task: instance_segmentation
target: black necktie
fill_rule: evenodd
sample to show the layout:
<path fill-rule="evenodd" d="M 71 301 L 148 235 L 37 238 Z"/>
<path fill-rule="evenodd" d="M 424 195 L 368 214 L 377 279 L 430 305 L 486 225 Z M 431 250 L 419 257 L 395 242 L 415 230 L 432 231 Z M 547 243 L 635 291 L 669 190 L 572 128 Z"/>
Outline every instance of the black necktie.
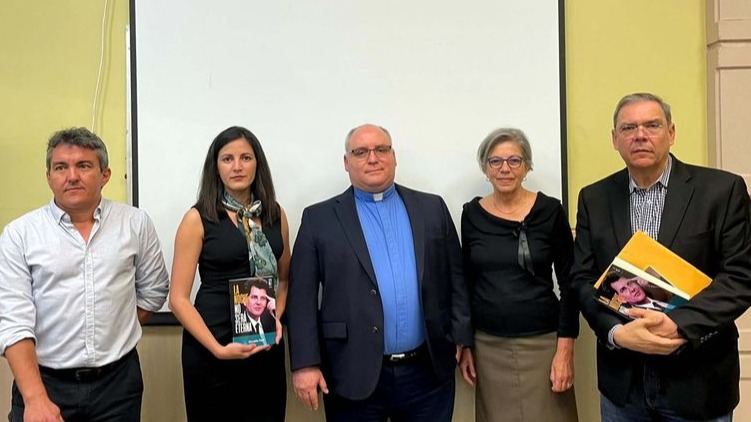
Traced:
<path fill-rule="evenodd" d="M 652 305 L 657 309 L 663 311 L 667 308 L 666 307 L 660 304 L 653 300 L 652 302 L 651 300 Z"/>

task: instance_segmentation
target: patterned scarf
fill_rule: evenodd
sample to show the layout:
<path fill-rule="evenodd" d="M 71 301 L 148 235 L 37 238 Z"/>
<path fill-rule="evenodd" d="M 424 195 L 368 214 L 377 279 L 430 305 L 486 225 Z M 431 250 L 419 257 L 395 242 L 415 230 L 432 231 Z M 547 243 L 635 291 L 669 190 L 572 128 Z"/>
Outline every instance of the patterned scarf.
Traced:
<path fill-rule="evenodd" d="M 229 210 L 236 212 L 237 216 L 237 226 L 241 233 L 247 241 L 250 265 L 251 271 L 251 275 L 261 277 L 267 279 L 272 290 L 276 289 L 278 276 L 277 269 L 277 262 L 272 249 L 261 227 L 253 221 L 253 217 L 260 216 L 262 209 L 262 205 L 260 200 L 251 200 L 249 205 L 245 206 L 241 204 L 233 197 L 225 191 L 222 197 L 222 204 Z"/>

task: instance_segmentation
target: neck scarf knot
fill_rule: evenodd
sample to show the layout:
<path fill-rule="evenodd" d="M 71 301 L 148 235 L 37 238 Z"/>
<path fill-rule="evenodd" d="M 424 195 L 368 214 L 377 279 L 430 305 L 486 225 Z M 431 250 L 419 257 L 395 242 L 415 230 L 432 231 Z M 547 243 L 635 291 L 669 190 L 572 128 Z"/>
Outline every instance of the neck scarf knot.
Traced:
<path fill-rule="evenodd" d="M 253 218 L 260 216 L 262 209 L 262 204 L 260 200 L 251 200 L 249 204 L 243 205 L 225 191 L 222 197 L 222 204 L 228 210 L 236 212 L 237 220 L 237 226 L 243 236 L 247 240 L 251 275 L 266 278 L 272 290 L 275 290 L 278 281 L 277 262 L 272 249 L 261 227 L 253 221 Z"/>

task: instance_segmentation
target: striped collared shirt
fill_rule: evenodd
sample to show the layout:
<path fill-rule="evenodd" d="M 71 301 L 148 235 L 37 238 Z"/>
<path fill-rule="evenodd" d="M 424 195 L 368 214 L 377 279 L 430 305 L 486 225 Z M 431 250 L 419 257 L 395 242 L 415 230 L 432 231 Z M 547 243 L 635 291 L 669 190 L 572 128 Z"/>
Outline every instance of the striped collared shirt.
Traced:
<path fill-rule="evenodd" d="M 632 234 L 638 231 L 643 231 L 654 239 L 657 239 L 660 227 L 661 218 L 667 193 L 669 177 L 672 166 L 672 157 L 668 155 L 668 165 L 659 178 L 653 185 L 647 188 L 639 188 L 634 181 L 633 177 L 629 176 L 630 221 Z"/>
<path fill-rule="evenodd" d="M 642 231 L 654 239 L 658 239 L 661 219 L 664 208 L 665 199 L 667 194 L 668 182 L 672 165 L 672 158 L 669 154 L 668 159 L 668 165 L 656 182 L 650 187 L 643 189 L 638 187 L 633 178 L 629 174 L 629 192 L 631 232 Z M 622 326 L 622 324 L 617 324 L 611 328 L 608 334 L 608 343 L 610 348 L 619 348 L 614 342 L 613 338 L 615 330 Z"/>

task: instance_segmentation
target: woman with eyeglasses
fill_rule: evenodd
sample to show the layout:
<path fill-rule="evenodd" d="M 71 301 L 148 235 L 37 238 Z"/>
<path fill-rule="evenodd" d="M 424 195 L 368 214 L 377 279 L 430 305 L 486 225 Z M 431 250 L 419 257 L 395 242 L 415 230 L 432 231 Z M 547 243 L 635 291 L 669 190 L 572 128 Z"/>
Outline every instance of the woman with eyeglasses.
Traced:
<path fill-rule="evenodd" d="M 461 230 L 466 276 L 471 287 L 473 324 L 475 331 L 475 348 L 462 350 L 460 369 L 466 382 L 476 386 L 476 418 L 477 422 L 496 421 L 578 421 L 574 390 L 574 342 L 579 330 L 578 307 L 569 287 L 569 273 L 573 257 L 573 240 L 567 217 L 559 200 L 524 188 L 523 183 L 532 167 L 531 147 L 524 133 L 518 129 L 502 128 L 490 132 L 479 146 L 477 156 L 480 167 L 492 187 L 492 192 L 483 197 L 477 197 L 463 206 Z M 556 296 L 553 269 L 558 283 L 560 299 Z"/>
<path fill-rule="evenodd" d="M 284 346 L 280 344 L 282 329 L 279 319 L 285 311 L 290 257 L 287 220 L 284 211 L 277 202 L 268 163 L 260 143 L 254 134 L 242 127 L 231 127 L 219 133 L 212 143 L 205 158 L 197 202 L 183 217 L 176 234 L 169 302 L 171 310 L 184 327 L 182 354 L 183 380 L 187 421 L 284 421 L 286 404 L 286 379 Z M 269 346 L 252 346 L 233 342 L 229 280 L 259 275 L 272 283 L 264 292 L 276 291 L 275 301 L 264 302 L 269 310 L 275 313 L 276 344 Z M 201 284 L 193 304 L 190 297 L 196 271 L 200 274 Z"/>

